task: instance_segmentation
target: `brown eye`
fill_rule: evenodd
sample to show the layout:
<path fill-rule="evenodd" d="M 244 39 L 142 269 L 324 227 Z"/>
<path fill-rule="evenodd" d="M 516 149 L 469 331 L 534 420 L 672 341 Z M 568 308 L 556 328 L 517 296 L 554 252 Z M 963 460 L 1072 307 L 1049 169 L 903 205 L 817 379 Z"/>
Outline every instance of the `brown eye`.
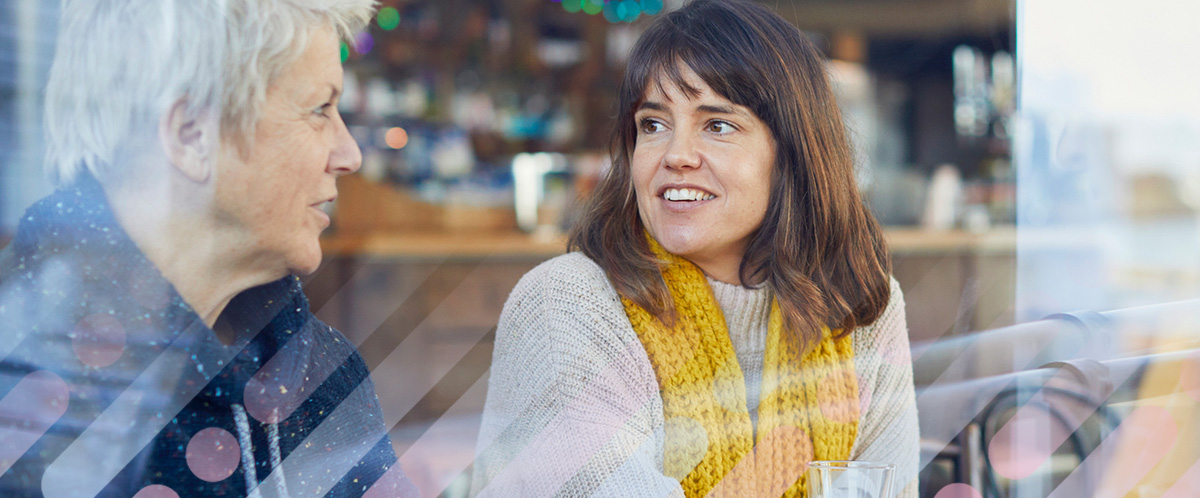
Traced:
<path fill-rule="evenodd" d="M 656 120 L 647 118 L 642 120 L 639 124 L 639 131 L 645 134 L 651 134 L 662 130 L 665 127 L 662 123 Z"/>
<path fill-rule="evenodd" d="M 736 129 L 731 123 L 719 120 L 714 120 L 708 124 L 707 129 L 713 133 L 722 134 L 726 134 L 735 131 Z"/>

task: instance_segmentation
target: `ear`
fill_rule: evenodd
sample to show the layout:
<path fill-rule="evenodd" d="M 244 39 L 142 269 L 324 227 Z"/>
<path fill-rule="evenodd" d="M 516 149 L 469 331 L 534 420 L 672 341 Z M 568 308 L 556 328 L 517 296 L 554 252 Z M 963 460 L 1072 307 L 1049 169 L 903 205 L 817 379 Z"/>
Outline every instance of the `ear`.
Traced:
<path fill-rule="evenodd" d="M 175 170 L 186 178 L 197 183 L 205 183 L 212 175 L 215 164 L 218 142 L 217 123 L 205 113 L 195 116 L 190 116 L 187 110 L 187 98 L 181 98 L 173 103 L 159 121 L 159 137 L 168 161 Z"/>

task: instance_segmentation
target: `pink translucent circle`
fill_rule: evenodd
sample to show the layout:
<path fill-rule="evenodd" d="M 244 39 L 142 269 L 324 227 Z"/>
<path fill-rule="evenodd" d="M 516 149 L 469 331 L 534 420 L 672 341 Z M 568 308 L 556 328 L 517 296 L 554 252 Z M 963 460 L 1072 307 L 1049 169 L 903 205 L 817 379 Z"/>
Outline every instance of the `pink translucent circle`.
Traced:
<path fill-rule="evenodd" d="M 150 485 L 140 490 L 133 498 L 179 498 L 179 495 L 175 491 L 168 487 L 161 485 Z"/>
<path fill-rule="evenodd" d="M 976 489 L 968 484 L 960 483 L 953 483 L 942 488 L 935 496 L 935 498 L 982 498 L 982 494 Z"/>
<path fill-rule="evenodd" d="M 129 275 L 128 287 L 130 295 L 140 304 L 149 310 L 159 310 L 169 305 L 169 287 L 165 280 L 151 267 L 147 267 L 135 271 Z"/>
<path fill-rule="evenodd" d="M 904 366 L 912 363 L 911 353 L 906 349 L 898 347 L 888 347 L 883 353 L 883 358 L 886 363 L 895 366 Z"/>
<path fill-rule="evenodd" d="M 831 421 L 839 423 L 853 423 L 859 420 L 861 412 L 860 399 L 851 394 L 850 386 L 858 382 L 854 372 L 840 368 L 836 368 L 826 376 L 818 386 L 819 405 L 822 415 Z"/>
<path fill-rule="evenodd" d="M 239 465 L 240 447 L 233 435 L 223 429 L 211 427 L 202 430 L 193 436 L 186 449 L 186 460 L 190 469 L 198 478 L 210 482 L 222 481 L 232 475 Z"/>
<path fill-rule="evenodd" d="M 375 481 L 375 483 L 363 494 L 363 498 L 390 498 L 408 496 L 413 496 L 416 494 L 411 491 L 413 484 L 407 480 L 401 468 L 400 462 L 396 462 L 385 474 Z"/>
<path fill-rule="evenodd" d="M 0 413 L 5 418 L 15 422 L 9 427 L 0 426 L 0 440 L 5 444 L 0 444 L 0 476 L 5 472 L 56 423 L 67 410 L 70 399 L 70 388 L 58 375 L 48 371 L 36 371 L 27 375 L 0 399 Z"/>
<path fill-rule="evenodd" d="M 859 404 L 859 409 L 860 417 L 869 411 L 873 401 L 872 390 L 865 385 L 861 376 L 858 376 Z"/>
<path fill-rule="evenodd" d="M 125 329 L 115 317 L 107 314 L 97 313 L 83 318 L 76 326 L 72 335 L 72 343 L 75 354 L 84 364 L 97 368 L 106 367 L 114 363 L 124 354 L 126 339 Z"/>
<path fill-rule="evenodd" d="M 1184 360 L 1181 369 L 1180 389 L 1187 393 L 1194 400 L 1200 401 L 1200 350 L 1195 351 Z"/>
<path fill-rule="evenodd" d="M 271 379 L 266 367 L 248 381 L 244 391 L 244 398 L 245 406 L 249 414 L 257 420 L 264 423 L 273 424 L 281 422 L 300 404 L 307 393 L 296 387 L 289 388 L 277 379 Z"/>
<path fill-rule="evenodd" d="M 1048 460 L 1056 449 L 1070 437 L 1071 430 L 1053 419 L 1048 412 L 1033 405 L 1025 405 L 1018 410 L 1000 429 L 990 440 L 987 451 L 994 468 L 998 474 L 1012 480 L 1023 479 L 1030 476 Z"/>

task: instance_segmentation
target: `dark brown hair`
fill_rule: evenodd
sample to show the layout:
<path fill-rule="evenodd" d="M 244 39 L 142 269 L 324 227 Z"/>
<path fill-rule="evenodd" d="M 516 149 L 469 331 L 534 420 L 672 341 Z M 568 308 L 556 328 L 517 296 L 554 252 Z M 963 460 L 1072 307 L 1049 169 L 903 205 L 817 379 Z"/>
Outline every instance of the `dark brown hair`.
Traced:
<path fill-rule="evenodd" d="M 856 327 L 875 322 L 890 301 L 890 261 L 880 227 L 860 199 L 853 173 L 853 154 L 847 139 L 845 127 L 825 71 L 824 60 L 812 43 L 796 28 L 760 4 L 739 0 L 699 0 L 655 20 L 633 47 L 618 98 L 618 118 L 611 145 L 612 167 L 597 189 L 569 239 L 569 249 L 581 251 L 605 270 L 617 292 L 668 323 L 675 318 L 671 298 L 643 232 L 631 177 L 630 159 L 637 140 L 634 113 L 651 85 L 674 84 L 690 96 L 699 92 L 684 83 L 680 64 L 685 64 L 717 94 L 750 110 L 768 126 L 777 147 L 769 203 L 763 223 L 752 236 L 738 271 L 743 284 L 766 282 L 774 292 L 782 312 L 786 331 L 800 335 L 804 344 L 815 344 L 823 326 L 840 329 L 843 336 Z"/>

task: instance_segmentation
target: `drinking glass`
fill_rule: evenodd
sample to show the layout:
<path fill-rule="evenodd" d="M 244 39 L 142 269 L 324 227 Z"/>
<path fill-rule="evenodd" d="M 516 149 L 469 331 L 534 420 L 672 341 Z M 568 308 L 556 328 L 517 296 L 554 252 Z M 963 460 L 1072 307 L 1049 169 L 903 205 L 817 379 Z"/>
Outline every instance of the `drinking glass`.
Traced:
<path fill-rule="evenodd" d="M 807 498 L 892 498 L 895 468 L 894 464 L 860 461 L 812 461 L 805 473 L 807 482 L 806 491 Z"/>

